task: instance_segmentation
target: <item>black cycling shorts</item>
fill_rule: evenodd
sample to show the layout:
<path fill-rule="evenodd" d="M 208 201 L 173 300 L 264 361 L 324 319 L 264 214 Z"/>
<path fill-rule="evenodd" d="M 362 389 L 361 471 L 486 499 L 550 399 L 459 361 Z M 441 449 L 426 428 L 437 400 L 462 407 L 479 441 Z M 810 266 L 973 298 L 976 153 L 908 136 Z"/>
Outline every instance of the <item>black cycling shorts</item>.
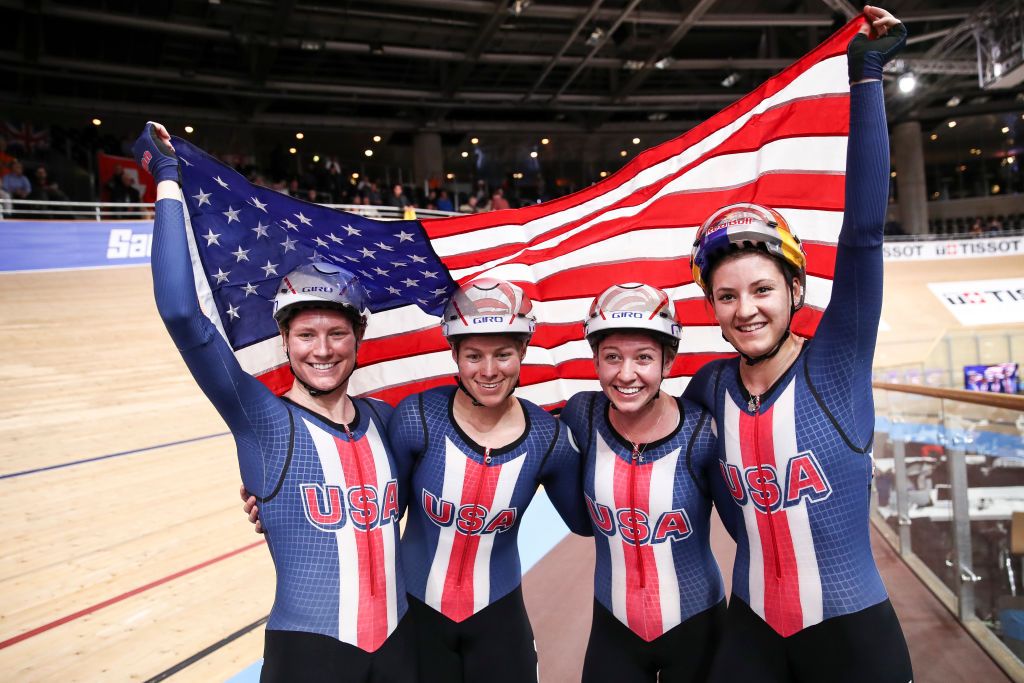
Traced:
<path fill-rule="evenodd" d="M 405 683 L 418 681 L 415 655 L 414 628 L 408 612 L 381 647 L 373 652 L 367 652 L 355 646 L 321 634 L 280 630 L 266 630 L 265 639 L 264 661 L 260 678 L 261 683 L 295 683 L 309 681 L 356 683 Z"/>
<path fill-rule="evenodd" d="M 523 600 L 521 586 L 510 593 L 461 622 L 456 623 L 412 595 L 408 596 L 410 614 L 414 619 L 420 683 L 535 683 L 538 679 L 538 660 L 532 631 Z"/>
<path fill-rule="evenodd" d="M 707 678 L 724 626 L 726 614 L 726 604 L 724 598 L 720 603 L 691 617 L 650 642 L 640 638 L 603 605 L 595 599 L 591 632 L 585 657 L 582 681 L 588 683 L 703 683 Z"/>
<path fill-rule="evenodd" d="M 913 677 L 909 653 L 900 624 L 889 600 L 857 612 L 831 618 L 786 637 L 779 635 L 742 600 L 732 595 L 727 613 L 725 634 L 714 662 L 709 680 L 715 683 L 728 683 L 741 680 L 745 683 L 864 683 L 909 683 Z"/>

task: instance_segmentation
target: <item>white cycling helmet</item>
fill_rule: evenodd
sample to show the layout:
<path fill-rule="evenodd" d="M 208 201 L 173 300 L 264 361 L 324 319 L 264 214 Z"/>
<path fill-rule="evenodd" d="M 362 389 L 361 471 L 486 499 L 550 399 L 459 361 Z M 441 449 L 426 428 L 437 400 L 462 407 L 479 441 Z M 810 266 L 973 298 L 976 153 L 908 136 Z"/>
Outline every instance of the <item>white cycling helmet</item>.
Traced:
<path fill-rule="evenodd" d="M 519 286 L 506 281 L 494 278 L 480 278 L 459 287 L 449 300 L 445 308 L 441 323 L 442 334 L 451 345 L 460 336 L 480 334 L 507 334 L 521 336 L 528 342 L 536 328 L 536 318 L 532 311 L 532 302 Z"/>
<path fill-rule="evenodd" d="M 643 283 L 625 283 L 611 286 L 594 299 L 584 323 L 585 339 L 594 347 L 603 335 L 616 331 L 644 331 L 652 333 L 674 350 L 678 349 L 683 327 L 676 317 L 674 306 L 668 294 L 660 289 Z"/>
<path fill-rule="evenodd" d="M 323 262 L 317 262 L 300 266 L 282 278 L 275 296 L 273 315 L 279 325 L 283 325 L 293 312 L 301 308 L 324 307 L 338 308 L 355 314 L 357 325 L 365 327 L 369 317 L 368 296 L 357 276 L 334 264 Z"/>

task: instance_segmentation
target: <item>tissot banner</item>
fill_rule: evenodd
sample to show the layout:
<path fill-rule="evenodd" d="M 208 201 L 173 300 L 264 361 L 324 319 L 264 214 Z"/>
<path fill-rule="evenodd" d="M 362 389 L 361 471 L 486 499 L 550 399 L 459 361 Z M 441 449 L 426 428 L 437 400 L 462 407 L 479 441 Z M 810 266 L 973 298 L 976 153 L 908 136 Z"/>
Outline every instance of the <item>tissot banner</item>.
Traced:
<path fill-rule="evenodd" d="M 912 242 L 888 242 L 883 245 L 883 252 L 885 261 L 905 261 L 940 260 L 1020 255 L 1024 253 L 1024 236 L 981 238 L 957 240 L 943 240 Z"/>
<path fill-rule="evenodd" d="M 1008 279 L 928 283 L 928 287 L 934 294 L 962 325 L 982 325 L 1019 323 L 1024 322 L 1024 278 Z"/>

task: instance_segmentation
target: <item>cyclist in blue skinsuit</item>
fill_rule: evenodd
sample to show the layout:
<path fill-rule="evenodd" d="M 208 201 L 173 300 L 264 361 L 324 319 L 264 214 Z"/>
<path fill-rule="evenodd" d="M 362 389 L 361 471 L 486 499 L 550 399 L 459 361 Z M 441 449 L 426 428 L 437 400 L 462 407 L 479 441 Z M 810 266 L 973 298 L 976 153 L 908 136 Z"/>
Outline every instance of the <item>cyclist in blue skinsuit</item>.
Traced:
<path fill-rule="evenodd" d="M 725 634 L 710 681 L 868 681 L 905 683 L 913 678 L 905 639 L 872 557 L 868 525 L 873 423 L 871 368 L 882 299 L 882 232 L 889 186 L 889 154 L 881 77 L 882 65 L 905 43 L 906 30 L 886 11 L 866 6 L 865 12 L 879 38 L 855 37 L 848 50 L 851 86 L 845 215 L 838 242 L 832 296 L 812 341 L 804 342 L 788 333 L 792 314 L 804 302 L 805 260 L 802 247 L 780 213 L 751 203 L 725 207 L 708 218 L 698 232 L 691 260 L 694 279 L 704 290 L 726 337 L 742 357 L 710 363 L 698 371 L 685 393 L 714 413 L 719 431 L 720 487 L 726 490 L 736 514 L 723 515 L 738 544 Z"/>
<path fill-rule="evenodd" d="M 420 675 L 422 681 L 481 683 L 537 681 L 537 655 L 522 596 L 520 561 L 517 544 L 519 524 L 540 483 L 572 532 L 590 535 L 580 484 L 580 459 L 565 427 L 538 406 L 512 396 L 535 321 L 530 300 L 519 287 L 505 281 L 485 278 L 463 285 L 447 303 L 441 330 L 450 344 L 458 368 L 457 387 L 442 387 L 405 398 L 396 408 L 388 429 L 397 462 L 412 470 L 409 516 L 401 543 L 411 610 L 416 626 Z"/>
<path fill-rule="evenodd" d="M 382 402 L 348 397 L 347 386 L 368 318 L 365 292 L 353 274 L 327 263 L 304 265 L 283 278 L 273 305 L 294 376 L 292 388 L 279 399 L 241 368 L 224 339 L 200 310 L 193 279 L 179 188 L 178 163 L 165 128 L 150 122 L 133 147 L 140 164 L 158 180 L 152 266 L 158 311 L 195 380 L 220 413 L 234 435 L 243 484 L 260 498 L 262 522 L 277 572 L 277 594 L 267 626 L 262 681 L 327 680 L 400 683 L 416 680 L 413 632 L 409 624 L 403 574 L 399 561 L 398 521 L 400 517 L 399 483 L 406 481 L 387 447 L 386 424 L 392 410 Z"/>
<path fill-rule="evenodd" d="M 710 547 L 710 479 L 718 474 L 712 421 L 707 411 L 696 403 L 664 394 L 659 388 L 675 357 L 681 332 L 671 301 L 664 291 L 644 284 L 628 283 L 612 286 L 594 300 L 585 323 L 585 335 L 592 348 L 602 392 L 581 392 L 570 398 L 561 416 L 579 444 L 584 461 L 584 491 L 595 535 L 596 549 L 595 596 L 592 627 L 583 669 L 583 683 L 705 682 L 721 633 L 726 612 L 722 579 Z"/>

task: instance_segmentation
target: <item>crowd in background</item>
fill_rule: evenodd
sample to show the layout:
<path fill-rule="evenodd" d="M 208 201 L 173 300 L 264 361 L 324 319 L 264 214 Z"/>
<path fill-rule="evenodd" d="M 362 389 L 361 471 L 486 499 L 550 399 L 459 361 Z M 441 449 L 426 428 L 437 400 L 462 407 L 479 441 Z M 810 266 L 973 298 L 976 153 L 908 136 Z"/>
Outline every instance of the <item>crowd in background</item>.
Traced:
<path fill-rule="evenodd" d="M 0 136 L 0 211 L 5 215 L 11 214 L 12 199 L 41 201 L 45 202 L 60 201 L 68 201 L 68 197 L 50 177 L 46 166 L 42 164 L 35 165 L 31 172 L 30 178 L 20 159 L 8 153 L 6 139 Z M 50 213 L 37 217 L 51 217 Z M 50 205 L 42 205 L 44 210 Z"/>
<path fill-rule="evenodd" d="M 541 177 L 534 183 L 513 182 L 509 174 L 494 184 L 480 178 L 473 183 L 445 184 L 438 179 L 422 185 L 398 182 L 386 172 L 375 176 L 361 172 L 363 165 L 349 165 L 333 155 L 301 167 L 296 156 L 280 147 L 258 162 L 255 156 L 230 153 L 220 155 L 221 160 L 254 183 L 310 202 L 351 207 L 365 206 L 436 210 L 447 212 L 475 213 L 518 207 L 550 199 Z M 19 146 L 17 138 L 9 142 L 0 136 L 0 213 L 3 217 L 76 218 L 72 210 L 45 203 L 72 200 L 137 204 L 144 200 L 134 173 L 117 166 L 111 178 L 102 184 L 96 180 L 97 153 L 131 158 L 130 139 L 117 137 L 96 127 L 67 128 L 49 126 L 45 142 L 37 147 Z M 928 226 L 930 235 L 985 236 L 1024 229 L 1024 213 L 1010 213 L 1006 215 L 969 216 L 930 219 Z M 104 215 L 131 217 L 139 214 L 137 208 L 104 209 Z M 897 236 L 906 234 L 897 220 L 886 224 L 886 235 Z M 45 202 L 31 207 L 12 207 L 11 199 Z M 573 191 L 573 187 L 559 189 L 558 195 Z"/>

